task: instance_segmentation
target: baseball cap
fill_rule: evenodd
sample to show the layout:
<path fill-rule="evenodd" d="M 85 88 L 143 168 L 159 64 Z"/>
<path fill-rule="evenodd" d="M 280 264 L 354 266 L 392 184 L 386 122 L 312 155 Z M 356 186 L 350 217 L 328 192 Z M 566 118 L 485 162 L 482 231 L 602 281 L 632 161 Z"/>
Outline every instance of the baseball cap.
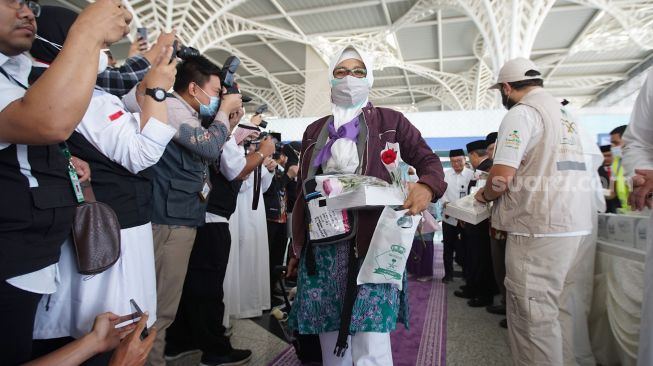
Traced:
<path fill-rule="evenodd" d="M 515 58 L 505 63 L 500 70 L 496 84 L 495 84 L 488 89 L 498 89 L 502 83 L 506 83 L 532 79 L 541 79 L 542 75 L 538 68 L 531 60 L 524 58 Z"/>

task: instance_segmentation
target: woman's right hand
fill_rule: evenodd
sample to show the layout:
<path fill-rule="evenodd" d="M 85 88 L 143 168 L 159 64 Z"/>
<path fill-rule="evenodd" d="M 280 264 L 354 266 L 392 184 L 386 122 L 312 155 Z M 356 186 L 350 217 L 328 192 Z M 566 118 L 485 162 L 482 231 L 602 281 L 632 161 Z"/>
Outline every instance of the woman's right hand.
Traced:
<path fill-rule="evenodd" d="M 146 326 L 147 320 L 149 318 L 148 313 L 144 313 L 133 331 L 121 341 L 119 346 L 115 350 L 110 361 L 109 366 L 140 366 L 144 365 L 153 346 L 154 341 L 156 337 L 157 331 L 154 327 L 149 329 L 149 334 L 145 339 L 141 340 L 140 337 L 141 333 Z"/>
<path fill-rule="evenodd" d="M 299 260 L 298 259 L 294 257 L 290 257 L 287 264 L 286 278 L 293 277 L 297 276 L 297 272 L 298 264 Z"/>

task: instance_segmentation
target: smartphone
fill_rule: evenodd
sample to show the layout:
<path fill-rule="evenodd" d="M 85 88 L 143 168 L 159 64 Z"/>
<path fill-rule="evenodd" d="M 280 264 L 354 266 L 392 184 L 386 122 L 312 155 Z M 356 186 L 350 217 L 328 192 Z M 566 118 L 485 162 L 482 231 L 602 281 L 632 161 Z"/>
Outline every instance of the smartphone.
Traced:
<path fill-rule="evenodd" d="M 177 55 L 177 52 L 179 48 L 178 42 L 179 41 L 175 40 L 172 45 L 173 50 L 170 58 L 169 63 L 173 63 L 171 62 L 176 59 Z"/>
<path fill-rule="evenodd" d="M 134 299 L 130 299 L 130 303 L 133 309 L 136 314 L 133 320 L 142 316 L 143 312 Z M 140 337 L 142 339 L 146 338 L 149 334 L 148 330 L 146 326 L 141 333 Z"/>
<path fill-rule="evenodd" d="M 137 28 L 137 38 L 148 41 L 147 40 L 147 28 L 142 27 L 138 27 L 140 28 Z"/>

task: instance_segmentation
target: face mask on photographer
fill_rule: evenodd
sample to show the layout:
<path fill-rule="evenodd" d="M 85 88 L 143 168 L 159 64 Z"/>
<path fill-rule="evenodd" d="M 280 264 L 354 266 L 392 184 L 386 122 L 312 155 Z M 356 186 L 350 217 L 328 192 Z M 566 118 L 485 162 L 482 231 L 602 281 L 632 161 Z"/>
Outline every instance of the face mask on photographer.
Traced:
<path fill-rule="evenodd" d="M 621 147 L 613 147 L 612 146 L 611 151 L 614 157 L 622 157 L 623 152 Z"/>
<path fill-rule="evenodd" d="M 341 79 L 333 79 L 331 83 L 332 86 L 331 91 L 331 99 L 334 104 L 341 107 L 349 107 L 356 106 L 364 102 L 368 97 L 370 90 L 370 86 L 366 78 L 359 78 L 349 75 Z"/>
<path fill-rule="evenodd" d="M 209 104 L 204 104 L 199 101 L 196 96 L 193 98 L 198 102 L 200 106 L 199 113 L 200 118 L 204 121 L 212 122 L 218 112 L 220 105 L 220 96 L 210 96 L 200 87 L 196 84 L 199 89 L 210 99 Z"/>

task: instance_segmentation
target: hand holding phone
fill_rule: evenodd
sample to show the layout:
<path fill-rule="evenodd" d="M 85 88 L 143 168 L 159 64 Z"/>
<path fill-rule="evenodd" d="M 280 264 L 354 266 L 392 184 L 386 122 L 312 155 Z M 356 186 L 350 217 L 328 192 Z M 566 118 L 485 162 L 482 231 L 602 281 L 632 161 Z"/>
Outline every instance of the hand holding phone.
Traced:
<path fill-rule="evenodd" d="M 143 312 L 134 299 L 130 299 L 130 303 L 134 312 L 134 316 L 132 319 L 135 321 L 141 318 L 143 314 Z M 143 339 L 146 338 L 149 334 L 149 332 L 147 326 L 145 326 L 142 331 L 140 336 L 142 340 Z"/>
<path fill-rule="evenodd" d="M 137 28 L 137 38 L 142 40 L 147 41 L 147 28 L 142 27 L 138 27 L 140 28 Z"/>

